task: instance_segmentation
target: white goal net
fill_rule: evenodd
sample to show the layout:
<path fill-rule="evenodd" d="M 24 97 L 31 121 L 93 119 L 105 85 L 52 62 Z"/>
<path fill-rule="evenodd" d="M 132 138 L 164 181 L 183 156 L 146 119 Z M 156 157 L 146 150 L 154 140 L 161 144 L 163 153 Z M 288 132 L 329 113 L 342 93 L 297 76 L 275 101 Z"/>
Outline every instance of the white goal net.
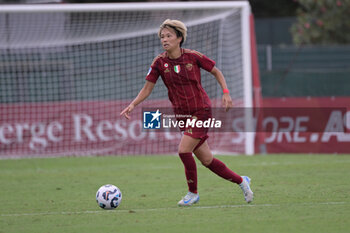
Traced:
<path fill-rule="evenodd" d="M 159 81 L 150 97 L 133 111 L 131 122 L 119 117 L 120 111 L 134 98 L 145 83 L 145 77 L 154 57 L 163 51 L 156 33 L 160 25 L 166 18 L 182 20 L 188 26 L 188 37 L 183 47 L 199 51 L 215 61 L 224 74 L 233 99 L 237 107 L 251 107 L 251 86 L 249 24 L 250 8 L 248 2 L 201 2 L 161 3 L 105 4 L 24 5 L 2 6 L 0 10 L 0 157 L 34 156 L 87 155 L 105 155 L 167 154 L 176 153 L 180 133 L 160 133 L 142 130 L 142 107 L 170 107 L 164 83 Z M 251 154 L 253 150 L 253 141 L 247 132 L 212 133 L 208 142 L 214 151 L 222 153 L 244 153 Z M 222 90 L 213 76 L 204 71 L 202 75 L 202 84 L 212 100 L 214 107 L 219 107 L 222 94 Z"/>

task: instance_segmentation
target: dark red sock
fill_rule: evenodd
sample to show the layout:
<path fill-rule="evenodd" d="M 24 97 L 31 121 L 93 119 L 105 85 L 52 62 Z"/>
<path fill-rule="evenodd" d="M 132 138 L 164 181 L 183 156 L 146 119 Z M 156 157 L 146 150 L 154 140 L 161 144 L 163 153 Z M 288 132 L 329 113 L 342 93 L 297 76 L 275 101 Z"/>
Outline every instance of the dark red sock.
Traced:
<path fill-rule="evenodd" d="M 184 165 L 186 178 L 187 180 L 189 191 L 193 193 L 197 193 L 197 172 L 196 163 L 193 157 L 191 152 L 187 153 L 179 153 L 179 155 Z"/>
<path fill-rule="evenodd" d="M 206 167 L 216 174 L 221 177 L 232 182 L 239 184 L 243 181 L 242 180 L 241 176 L 240 176 L 228 168 L 224 163 L 219 160 L 215 158 L 214 157 L 210 165 Z"/>

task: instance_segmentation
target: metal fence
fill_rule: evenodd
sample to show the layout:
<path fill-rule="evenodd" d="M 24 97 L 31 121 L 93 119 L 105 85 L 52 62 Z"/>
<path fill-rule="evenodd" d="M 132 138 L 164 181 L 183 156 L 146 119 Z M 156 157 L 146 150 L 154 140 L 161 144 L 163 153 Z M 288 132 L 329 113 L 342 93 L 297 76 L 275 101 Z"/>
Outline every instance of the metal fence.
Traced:
<path fill-rule="evenodd" d="M 261 45 L 258 48 L 259 63 L 263 95 L 267 97 L 270 96 L 326 96 L 350 96 L 350 45 L 338 46 L 303 46 L 299 47 L 293 46 L 283 46 Z"/>

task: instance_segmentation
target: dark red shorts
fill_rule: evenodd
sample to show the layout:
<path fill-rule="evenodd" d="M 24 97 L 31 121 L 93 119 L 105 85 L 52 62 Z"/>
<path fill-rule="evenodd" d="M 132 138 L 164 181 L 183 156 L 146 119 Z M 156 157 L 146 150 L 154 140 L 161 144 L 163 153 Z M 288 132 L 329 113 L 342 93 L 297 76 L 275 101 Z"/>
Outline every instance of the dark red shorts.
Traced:
<path fill-rule="evenodd" d="M 197 124 L 190 124 L 188 125 L 183 127 L 179 127 L 183 134 L 189 136 L 193 138 L 197 138 L 203 140 L 203 142 L 209 137 L 208 134 L 209 128 L 205 127 L 198 127 Z M 182 120 L 186 122 L 189 120 L 193 122 L 194 119 L 196 119 L 196 123 L 198 121 L 206 122 L 209 118 L 212 118 L 212 113 L 210 108 L 204 108 L 189 114 L 193 117 L 183 118 L 177 118 L 177 121 Z"/>

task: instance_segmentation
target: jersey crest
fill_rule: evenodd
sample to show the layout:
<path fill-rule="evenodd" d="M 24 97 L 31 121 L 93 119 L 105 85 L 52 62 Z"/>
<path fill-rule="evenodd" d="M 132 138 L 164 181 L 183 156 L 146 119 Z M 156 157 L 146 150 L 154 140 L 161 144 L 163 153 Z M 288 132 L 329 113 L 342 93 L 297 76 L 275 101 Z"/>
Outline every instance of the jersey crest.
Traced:
<path fill-rule="evenodd" d="M 186 69 L 189 71 L 191 71 L 193 67 L 194 66 L 190 63 L 186 64 Z"/>
<path fill-rule="evenodd" d="M 175 67 L 174 65 L 174 70 L 176 73 L 180 73 L 181 70 L 181 66 L 180 65 L 176 65 Z"/>

